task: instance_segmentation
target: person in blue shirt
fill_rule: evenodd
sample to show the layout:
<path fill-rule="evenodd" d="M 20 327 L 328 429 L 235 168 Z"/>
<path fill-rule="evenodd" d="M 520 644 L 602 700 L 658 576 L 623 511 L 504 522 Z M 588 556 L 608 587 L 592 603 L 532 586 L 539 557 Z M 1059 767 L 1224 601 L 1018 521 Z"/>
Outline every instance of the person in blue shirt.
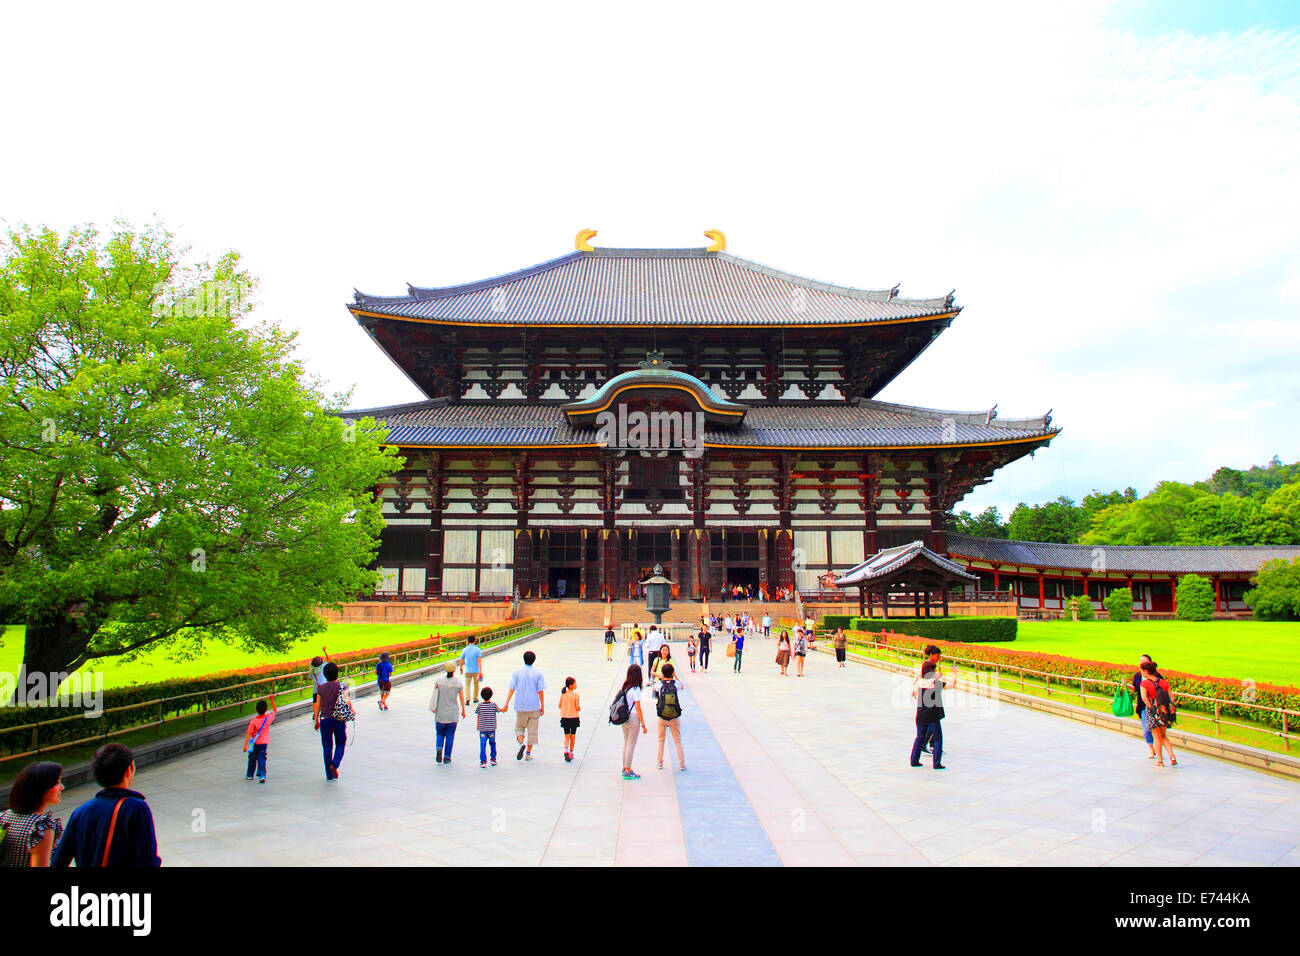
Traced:
<path fill-rule="evenodd" d="M 380 659 L 377 663 L 376 670 L 378 688 L 381 694 L 378 704 L 380 710 L 385 711 L 389 709 L 388 700 L 391 690 L 391 678 L 394 668 L 388 652 L 381 652 Z"/>
<path fill-rule="evenodd" d="M 481 683 L 483 673 L 481 663 L 482 651 L 477 642 L 477 637 L 471 636 L 459 657 L 465 688 L 465 697 L 471 705 L 478 703 Z"/>
<path fill-rule="evenodd" d="M 737 626 L 733 635 L 733 642 L 735 646 L 734 664 L 733 669 L 735 673 L 740 673 L 744 642 L 745 638 L 743 629 Z"/>
<path fill-rule="evenodd" d="M 51 867 L 66 867 L 74 863 L 78 868 L 97 867 L 158 867 L 161 863 L 157 850 L 156 834 L 151 811 L 142 794 L 130 789 L 136 770 L 132 751 L 121 743 L 108 743 L 98 749 L 92 759 L 92 771 L 97 782 L 104 788 L 91 799 L 74 810 L 50 861 Z"/>

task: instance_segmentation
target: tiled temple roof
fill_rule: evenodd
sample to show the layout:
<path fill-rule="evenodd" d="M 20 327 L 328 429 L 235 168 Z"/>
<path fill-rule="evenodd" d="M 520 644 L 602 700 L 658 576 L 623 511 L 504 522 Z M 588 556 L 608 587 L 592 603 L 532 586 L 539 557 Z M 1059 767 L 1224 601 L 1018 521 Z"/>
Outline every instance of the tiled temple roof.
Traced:
<path fill-rule="evenodd" d="M 1254 573 L 1267 561 L 1279 558 L 1290 560 L 1300 555 L 1300 546 L 1121 546 L 1079 545 L 1018 541 L 948 533 L 947 538 L 948 553 L 970 560 L 979 560 L 1006 565 L 1032 566 L 1057 570 L 1076 570 L 1099 574 L 1099 559 L 1105 572 L 1128 573 Z"/>
<path fill-rule="evenodd" d="M 914 561 L 924 561 L 952 575 L 971 581 L 978 581 L 978 575 L 973 574 L 960 565 L 934 552 L 918 540 L 899 546 L 882 550 L 872 555 L 865 561 L 839 576 L 835 582 L 836 587 L 849 587 L 886 577 Z"/>
<path fill-rule="evenodd" d="M 590 252 L 577 251 L 526 269 L 474 283 L 438 288 L 409 287 L 407 296 L 385 297 L 356 293 L 352 313 L 414 320 L 507 326 L 526 325 L 743 326 L 859 325 L 954 315 L 961 310 L 953 304 L 953 295 L 922 299 L 900 298 L 897 289 L 865 290 L 809 280 L 730 255 L 705 249 L 629 249 L 597 248 Z"/>
<path fill-rule="evenodd" d="M 733 428 L 710 426 L 705 431 L 704 444 L 717 446 L 817 448 L 932 447 L 1051 439 L 1060 430 L 1051 427 L 1049 416 L 1025 419 L 999 419 L 986 412 L 952 412 L 866 400 L 856 405 L 796 406 L 754 406 L 747 412 L 744 423 Z M 382 408 L 350 410 L 340 413 L 350 418 L 369 416 L 388 422 L 390 444 L 413 446 L 534 446 L 595 445 L 596 428 L 573 428 L 559 405 L 492 403 L 456 405 L 440 399 Z"/>

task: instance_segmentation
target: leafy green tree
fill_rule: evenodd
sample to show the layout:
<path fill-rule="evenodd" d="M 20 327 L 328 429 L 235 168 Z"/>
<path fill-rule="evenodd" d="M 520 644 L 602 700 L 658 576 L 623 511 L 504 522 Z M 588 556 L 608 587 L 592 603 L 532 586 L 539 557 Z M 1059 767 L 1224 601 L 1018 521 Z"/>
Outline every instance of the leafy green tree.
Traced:
<path fill-rule="evenodd" d="M 1214 611 L 1215 603 L 1214 589 L 1210 580 L 1202 575 L 1190 574 L 1179 578 L 1176 589 L 1176 620 L 1207 621 L 1211 619 Z"/>
<path fill-rule="evenodd" d="M 1127 587 L 1113 589 L 1104 600 L 1103 604 L 1108 612 L 1109 620 L 1120 622 L 1131 620 L 1133 599 L 1131 589 Z"/>
<path fill-rule="evenodd" d="M 1255 617 L 1264 620 L 1300 620 L 1300 557 L 1291 560 L 1277 559 L 1263 564 L 1255 579 L 1255 587 L 1247 591 L 1244 596 L 1245 603 L 1252 608 Z"/>
<path fill-rule="evenodd" d="M 1257 499 L 1227 494 L 1204 496 L 1191 502 L 1177 523 L 1177 543 L 1184 545 L 1244 545 L 1260 543 L 1263 530 L 1261 509 L 1263 504 Z"/>
<path fill-rule="evenodd" d="M 1080 537 L 1079 542 L 1084 544 L 1113 545 L 1140 545 L 1171 544 L 1177 541 L 1178 524 L 1193 501 L 1206 496 L 1207 492 L 1185 484 L 1167 481 L 1160 482 L 1150 494 L 1133 502 L 1113 505 L 1101 509 L 1094 518 L 1087 532 Z"/>
<path fill-rule="evenodd" d="M 1067 602 L 1067 613 L 1071 619 L 1076 619 L 1080 621 L 1095 621 L 1095 612 L 1090 599 L 1085 593 L 1070 598 Z"/>
<path fill-rule="evenodd" d="M 976 516 L 965 510 L 952 517 L 948 523 L 948 530 L 957 533 L 986 537 L 1006 539 L 1007 535 L 1007 528 L 996 506 L 990 506 Z"/>
<path fill-rule="evenodd" d="M 351 424 L 326 411 L 345 397 L 325 395 L 294 359 L 293 335 L 247 317 L 253 284 L 233 252 L 212 263 L 189 264 L 168 233 L 156 226 L 137 231 L 120 222 L 106 241 L 89 226 L 61 237 L 49 229 L 12 231 L 0 245 L 0 576 L 0 605 L 15 608 L 27 625 L 23 667 L 57 689 L 57 676 L 91 661 L 167 645 L 176 657 L 200 654 L 205 640 L 215 639 L 274 652 L 324 628 L 315 607 L 336 604 L 374 586 L 377 575 L 366 568 L 375 555 L 382 519 L 372 486 L 402 466 L 372 419 Z"/>
<path fill-rule="evenodd" d="M 1300 544 L 1300 481 L 1282 485 L 1269 495 L 1260 509 L 1259 520 L 1259 531 L 1254 543 L 1280 545 L 1289 545 Z"/>
<path fill-rule="evenodd" d="M 1054 501 L 1031 506 L 1021 502 L 1013 511 L 1008 522 L 1008 537 L 1017 540 L 1062 543 L 1076 543 L 1085 525 L 1084 513 L 1069 497 L 1061 496 Z"/>

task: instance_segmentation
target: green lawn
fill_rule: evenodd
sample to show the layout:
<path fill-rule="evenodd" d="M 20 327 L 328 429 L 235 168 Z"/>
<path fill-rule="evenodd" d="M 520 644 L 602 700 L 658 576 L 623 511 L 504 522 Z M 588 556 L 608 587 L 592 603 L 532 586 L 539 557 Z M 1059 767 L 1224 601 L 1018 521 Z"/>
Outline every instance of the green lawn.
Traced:
<path fill-rule="evenodd" d="M 291 651 L 274 655 L 251 653 L 225 644 L 213 643 L 201 658 L 185 661 L 168 660 L 165 650 L 153 651 L 132 663 L 109 658 L 94 662 L 94 666 L 103 670 L 105 688 L 239 669 L 272 663 L 308 659 L 319 653 L 322 644 L 327 645 L 332 654 L 415 641 L 430 636 L 469 629 L 469 625 L 384 624 L 331 623 L 326 632 L 312 639 L 303 641 Z M 25 629 L 21 626 L 9 626 L 0 640 L 0 672 L 17 673 L 21 665 Z"/>
<path fill-rule="evenodd" d="M 1258 682 L 1300 686 L 1300 622 L 1221 621 L 1199 622 L 1172 621 L 1088 622 L 1055 621 L 1020 621 L 1016 641 L 1006 647 L 1135 666 L 1140 654 L 1149 653 L 1162 669 L 1213 677 L 1254 680 Z"/>

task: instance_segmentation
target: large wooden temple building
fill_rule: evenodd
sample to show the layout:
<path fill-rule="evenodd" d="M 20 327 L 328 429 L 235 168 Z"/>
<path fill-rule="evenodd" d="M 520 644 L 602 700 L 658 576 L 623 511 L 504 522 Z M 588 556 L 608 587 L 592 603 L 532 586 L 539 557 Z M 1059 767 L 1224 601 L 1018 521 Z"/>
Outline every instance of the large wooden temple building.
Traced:
<path fill-rule="evenodd" d="M 385 297 L 358 293 L 349 308 L 372 339 L 427 397 L 416 403 L 346 412 L 384 420 L 407 465 L 381 488 L 387 524 L 379 557 L 386 592 L 415 600 L 518 593 L 523 597 L 629 598 L 657 562 L 678 586 L 678 598 L 715 597 L 723 582 L 748 583 L 772 599 L 793 588 L 814 589 L 828 570 L 853 567 L 879 550 L 919 540 L 939 554 L 948 553 L 943 520 L 956 502 L 1001 467 L 1048 444 L 1058 432 L 1048 414 L 1008 420 L 989 410 L 954 412 L 882 402 L 875 397 L 960 315 L 952 294 L 916 300 L 891 289 L 864 290 L 809 280 L 735 257 L 717 231 L 706 249 L 593 249 L 586 229 L 569 254 L 494 279 Z"/>

